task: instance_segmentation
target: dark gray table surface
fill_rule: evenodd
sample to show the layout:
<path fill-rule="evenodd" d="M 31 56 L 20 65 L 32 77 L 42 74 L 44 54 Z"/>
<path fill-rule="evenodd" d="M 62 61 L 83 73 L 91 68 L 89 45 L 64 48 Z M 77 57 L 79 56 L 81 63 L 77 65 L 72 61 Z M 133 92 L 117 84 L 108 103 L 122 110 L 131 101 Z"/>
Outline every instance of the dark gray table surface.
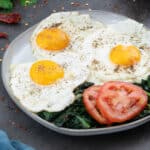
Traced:
<path fill-rule="evenodd" d="M 0 80 L 0 128 L 4 130 L 8 133 L 10 137 L 14 139 L 18 139 L 34 147 L 38 150 L 101 150 L 150 150 L 150 122 L 144 125 L 134 129 L 114 134 L 96 136 L 84 137 L 73 137 L 59 134 L 47 129 L 31 119 L 27 116 L 20 110 L 14 104 L 9 97 L 3 86 L 1 79 Z M 72 6 L 70 2 L 76 2 L 69 0 L 49 0 L 47 5 L 44 2 L 44 0 L 39 0 L 39 3 L 35 6 L 24 8 L 16 4 L 14 11 L 20 12 L 22 15 L 22 20 L 20 24 L 16 25 L 10 25 L 0 24 L 0 31 L 6 31 L 9 35 L 9 40 L 0 39 L 0 58 L 2 58 L 4 53 L 3 47 L 12 41 L 15 37 L 28 28 L 47 16 L 54 11 L 66 10 L 91 9 L 96 9 L 110 11 L 125 15 L 137 20 L 145 24 L 150 27 L 150 1 L 142 0 L 87 0 L 78 0 L 78 2 L 81 2 L 80 6 Z"/>

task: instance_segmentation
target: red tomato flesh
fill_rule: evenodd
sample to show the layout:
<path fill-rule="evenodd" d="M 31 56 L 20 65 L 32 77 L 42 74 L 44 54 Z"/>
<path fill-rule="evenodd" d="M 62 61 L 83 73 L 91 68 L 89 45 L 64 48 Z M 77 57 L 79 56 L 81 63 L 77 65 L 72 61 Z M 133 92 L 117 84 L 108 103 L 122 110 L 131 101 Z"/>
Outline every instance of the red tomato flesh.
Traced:
<path fill-rule="evenodd" d="M 143 89 L 137 86 L 130 83 L 116 81 L 112 81 L 106 83 L 100 88 L 98 93 L 99 93 L 96 104 L 97 106 L 97 107 L 104 117 L 111 122 L 117 123 L 121 123 L 131 119 L 135 117 L 144 109 L 147 104 L 148 98 L 146 94 Z"/>
<path fill-rule="evenodd" d="M 111 122 L 104 118 L 98 109 L 97 109 L 96 105 L 96 101 L 99 94 L 99 89 L 100 91 L 101 86 L 92 86 L 90 87 L 84 91 L 83 96 L 83 102 L 87 111 L 91 117 L 101 124 L 111 124 Z"/>

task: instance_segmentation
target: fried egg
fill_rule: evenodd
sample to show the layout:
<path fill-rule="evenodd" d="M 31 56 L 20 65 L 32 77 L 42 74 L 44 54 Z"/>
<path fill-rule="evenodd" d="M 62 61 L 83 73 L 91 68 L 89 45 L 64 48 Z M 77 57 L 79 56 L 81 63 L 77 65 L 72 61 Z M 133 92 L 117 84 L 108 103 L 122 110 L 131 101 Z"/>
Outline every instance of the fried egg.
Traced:
<path fill-rule="evenodd" d="M 73 89 L 80 84 L 86 80 L 89 73 L 87 67 L 82 63 L 81 62 L 78 56 L 73 54 L 67 53 L 63 53 L 63 55 L 58 55 L 51 60 L 39 60 L 34 62 L 22 64 L 13 65 L 11 68 L 10 77 L 10 86 L 15 96 L 26 109 L 33 112 L 39 112 L 43 110 L 51 112 L 55 112 L 60 111 L 64 109 L 72 103 L 73 103 L 74 99 Z"/>
<path fill-rule="evenodd" d="M 54 56 L 61 53 L 68 52 L 72 52 L 77 54 L 81 56 L 82 57 L 89 54 L 88 48 L 86 51 L 82 51 L 85 49 L 82 49 L 82 44 L 86 37 L 94 31 L 92 30 L 96 30 L 99 28 L 103 27 L 103 24 L 99 22 L 95 21 L 92 20 L 88 14 L 80 14 L 77 12 L 57 12 L 59 13 L 54 13 L 52 14 L 41 22 L 36 28 L 33 33 L 31 39 L 31 43 L 34 56 L 38 59 L 50 59 Z"/>
<path fill-rule="evenodd" d="M 106 27 L 101 29 L 88 38 L 87 39 L 83 44 L 83 48 L 87 49 L 87 47 L 92 50 L 93 54 L 91 63 L 89 66 L 90 73 L 88 79 L 88 81 L 93 82 L 96 84 L 101 84 L 108 81 L 115 80 L 131 82 L 140 82 L 142 78 L 143 79 L 146 78 L 149 73 L 150 69 L 149 67 L 150 65 L 150 41 L 146 40 L 146 39 L 150 38 L 149 30 L 148 32 L 143 25 L 135 21 L 128 19 L 127 20 L 119 22 L 115 24 L 109 25 Z"/>

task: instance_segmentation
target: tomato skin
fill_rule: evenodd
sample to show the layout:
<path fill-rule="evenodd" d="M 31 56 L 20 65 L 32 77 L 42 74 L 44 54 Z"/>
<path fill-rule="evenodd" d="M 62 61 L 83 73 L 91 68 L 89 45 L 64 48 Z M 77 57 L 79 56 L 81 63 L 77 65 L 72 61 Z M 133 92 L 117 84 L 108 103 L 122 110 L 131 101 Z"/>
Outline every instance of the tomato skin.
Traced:
<path fill-rule="evenodd" d="M 84 90 L 83 97 L 83 102 L 87 111 L 92 118 L 95 119 L 98 123 L 103 124 L 108 124 L 108 125 L 112 123 L 106 119 L 102 116 L 100 112 L 96 107 L 96 101 L 99 94 L 100 93 L 98 93 L 101 87 L 102 86 L 92 86 L 88 88 L 89 89 Z"/>
<path fill-rule="evenodd" d="M 98 109 L 101 111 L 102 115 L 106 118 L 111 122 L 117 123 L 121 123 L 134 118 L 135 117 L 144 109 L 147 104 L 148 98 L 146 94 L 143 89 L 137 86 L 130 83 L 115 81 L 111 81 L 106 83 L 100 89 L 96 104 Z"/>

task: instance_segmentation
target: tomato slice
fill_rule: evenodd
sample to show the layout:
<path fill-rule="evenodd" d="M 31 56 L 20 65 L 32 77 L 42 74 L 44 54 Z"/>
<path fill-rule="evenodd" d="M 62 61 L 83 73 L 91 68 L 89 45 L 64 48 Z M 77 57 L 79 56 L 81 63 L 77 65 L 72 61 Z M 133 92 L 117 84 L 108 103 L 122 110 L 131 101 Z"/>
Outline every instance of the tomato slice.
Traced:
<path fill-rule="evenodd" d="M 97 100 L 96 104 L 99 110 L 105 118 L 106 118 L 111 122 L 121 123 L 131 119 L 138 115 L 145 107 L 147 104 L 148 98 L 146 94 L 143 89 L 135 85 L 129 83 L 116 81 L 111 81 L 113 82 L 108 82 L 103 85 L 100 90 Z"/>
<path fill-rule="evenodd" d="M 83 102 L 87 111 L 91 117 L 101 124 L 111 124 L 108 120 L 104 118 L 100 112 L 96 107 L 96 100 L 99 94 L 98 93 L 101 87 L 102 86 L 92 86 L 88 88 L 89 89 L 84 90 L 83 97 Z"/>

